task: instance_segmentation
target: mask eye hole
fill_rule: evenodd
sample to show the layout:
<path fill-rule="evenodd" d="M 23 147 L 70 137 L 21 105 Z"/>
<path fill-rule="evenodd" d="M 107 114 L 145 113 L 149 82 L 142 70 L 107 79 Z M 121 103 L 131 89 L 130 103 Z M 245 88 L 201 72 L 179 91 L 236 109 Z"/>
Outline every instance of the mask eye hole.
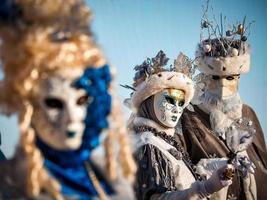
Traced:
<path fill-rule="evenodd" d="M 178 106 L 180 106 L 180 107 L 184 106 L 185 102 L 186 101 L 183 100 L 179 101 Z"/>
<path fill-rule="evenodd" d="M 81 105 L 79 106 L 84 105 L 89 103 L 89 96 L 88 95 L 84 95 L 80 97 L 79 97 L 76 102 L 78 106 L 79 105 Z"/>
<path fill-rule="evenodd" d="M 171 104 L 174 105 L 175 105 L 175 101 L 174 98 L 173 98 L 170 96 L 165 96 L 166 101 Z"/>
<path fill-rule="evenodd" d="M 219 76 L 213 75 L 212 78 L 214 80 L 219 80 L 221 78 Z"/>
<path fill-rule="evenodd" d="M 53 97 L 49 98 L 46 98 L 44 101 L 46 106 L 50 108 L 57 109 L 62 109 L 63 107 L 63 103 L 60 99 L 56 98 L 52 98 Z"/>
<path fill-rule="evenodd" d="M 227 76 L 226 79 L 230 81 L 235 79 L 234 78 L 233 76 L 232 76 Z"/>

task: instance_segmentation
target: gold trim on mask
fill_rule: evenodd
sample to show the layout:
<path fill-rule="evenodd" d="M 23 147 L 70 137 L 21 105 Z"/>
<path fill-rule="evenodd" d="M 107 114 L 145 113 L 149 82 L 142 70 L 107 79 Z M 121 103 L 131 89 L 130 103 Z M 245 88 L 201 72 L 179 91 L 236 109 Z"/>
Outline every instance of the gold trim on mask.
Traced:
<path fill-rule="evenodd" d="M 173 98 L 179 102 L 184 101 L 185 101 L 185 92 L 183 90 L 175 89 L 168 89 L 168 94 Z"/>

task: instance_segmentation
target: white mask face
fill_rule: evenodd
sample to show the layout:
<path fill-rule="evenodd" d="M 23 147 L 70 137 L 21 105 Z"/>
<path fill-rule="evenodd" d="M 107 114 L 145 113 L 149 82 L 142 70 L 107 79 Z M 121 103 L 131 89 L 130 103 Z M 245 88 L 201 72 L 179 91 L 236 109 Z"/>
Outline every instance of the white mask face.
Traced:
<path fill-rule="evenodd" d="M 233 75 L 229 76 L 210 76 L 206 90 L 218 97 L 220 99 L 225 99 L 229 98 L 233 96 L 238 93 L 239 80 L 240 76 L 238 75 Z"/>
<path fill-rule="evenodd" d="M 67 69 L 63 70 L 60 70 L 55 74 L 43 80 L 39 89 L 37 105 L 37 109 L 35 109 L 33 119 L 33 124 L 37 131 L 38 136 L 44 142 L 53 148 L 59 150 L 75 150 L 79 148 L 82 142 L 83 134 L 85 127 L 84 121 L 86 116 L 86 110 L 89 102 L 89 98 L 83 89 L 78 89 L 73 86 L 74 81 L 80 77 L 83 71 L 79 69 Z"/>
<path fill-rule="evenodd" d="M 177 124 L 182 113 L 184 108 L 185 99 L 185 95 L 183 91 L 175 89 L 166 89 L 162 91 L 156 94 L 155 94 L 153 103 L 155 114 L 157 118 L 161 123 L 167 127 L 172 128 L 174 128 Z"/>

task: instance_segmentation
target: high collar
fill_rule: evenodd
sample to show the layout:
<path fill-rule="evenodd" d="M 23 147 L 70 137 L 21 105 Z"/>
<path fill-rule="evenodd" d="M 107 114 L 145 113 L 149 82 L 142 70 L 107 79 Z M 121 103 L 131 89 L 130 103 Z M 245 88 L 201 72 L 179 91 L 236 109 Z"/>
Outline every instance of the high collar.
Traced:
<path fill-rule="evenodd" d="M 160 132 L 161 131 L 165 132 L 168 135 L 173 136 L 175 131 L 175 129 L 173 128 L 167 128 L 163 127 L 157 123 L 149 119 L 141 117 L 135 117 L 133 121 L 133 125 L 136 126 L 148 126 L 154 128 L 158 131 Z"/>

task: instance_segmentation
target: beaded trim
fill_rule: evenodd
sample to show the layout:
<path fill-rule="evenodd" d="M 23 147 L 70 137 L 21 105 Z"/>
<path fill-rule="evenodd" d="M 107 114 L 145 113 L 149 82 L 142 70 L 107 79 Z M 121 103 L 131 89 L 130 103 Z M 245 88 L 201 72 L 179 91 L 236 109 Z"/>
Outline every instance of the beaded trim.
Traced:
<path fill-rule="evenodd" d="M 169 144 L 173 146 L 175 148 L 171 148 L 169 151 L 170 154 L 174 156 L 177 160 L 183 160 L 186 165 L 189 169 L 197 181 L 198 180 L 202 181 L 202 177 L 196 172 L 196 168 L 194 164 L 192 162 L 189 155 L 179 143 L 179 142 L 174 139 L 175 138 L 167 134 L 163 131 L 157 131 L 157 129 L 149 126 L 144 126 L 146 125 L 142 126 L 134 127 L 136 133 L 142 134 L 140 133 L 145 132 L 147 132 L 148 131 L 154 134 L 154 136 L 159 137 Z"/>

